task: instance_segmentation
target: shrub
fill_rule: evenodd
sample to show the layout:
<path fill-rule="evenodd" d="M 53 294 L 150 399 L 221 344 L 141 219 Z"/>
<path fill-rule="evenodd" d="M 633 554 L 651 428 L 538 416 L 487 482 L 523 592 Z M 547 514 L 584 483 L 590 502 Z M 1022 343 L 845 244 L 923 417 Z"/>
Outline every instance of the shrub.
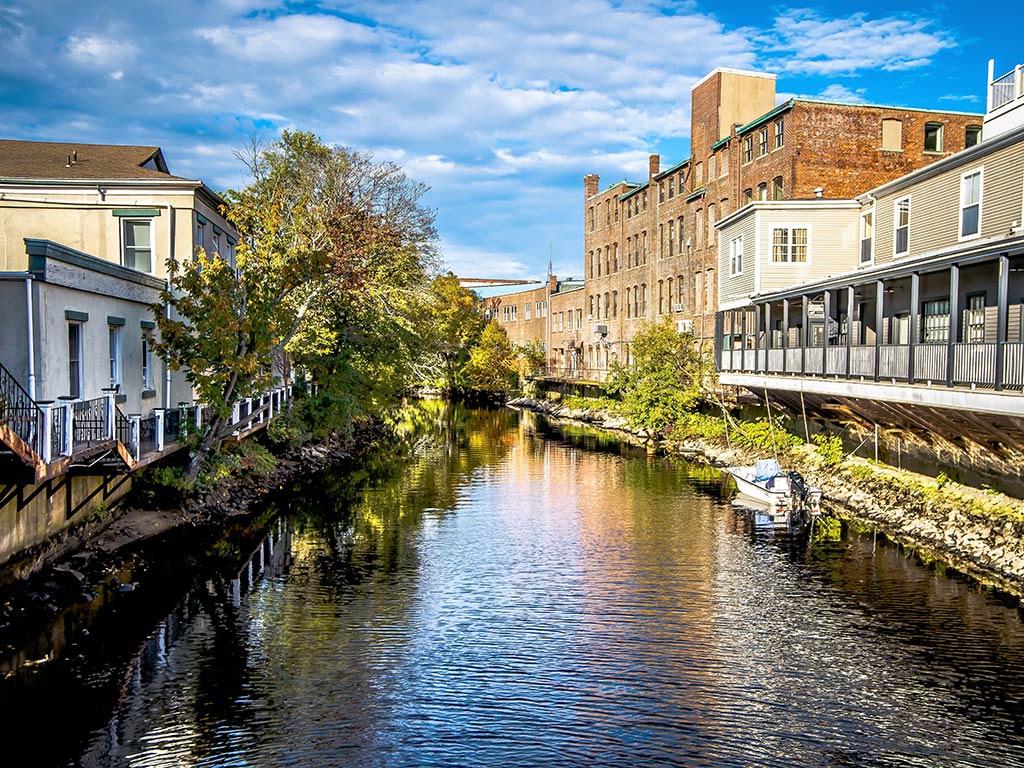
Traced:
<path fill-rule="evenodd" d="M 811 436 L 812 441 L 816 444 L 818 452 L 822 459 L 825 466 L 830 467 L 837 467 L 845 460 L 845 453 L 841 438 L 837 435 L 825 433 L 819 433 Z"/>
<path fill-rule="evenodd" d="M 754 451 L 763 452 L 783 453 L 788 452 L 791 448 L 802 444 L 803 440 L 799 437 L 788 432 L 778 424 L 770 421 L 766 418 L 751 422 L 738 422 L 734 437 L 734 442 L 741 447 Z"/>

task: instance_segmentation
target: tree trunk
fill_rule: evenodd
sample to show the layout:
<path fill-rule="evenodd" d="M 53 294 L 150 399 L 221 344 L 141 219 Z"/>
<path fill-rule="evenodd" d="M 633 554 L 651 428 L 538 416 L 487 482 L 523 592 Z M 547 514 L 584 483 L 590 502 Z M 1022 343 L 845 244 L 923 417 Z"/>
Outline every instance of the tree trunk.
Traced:
<path fill-rule="evenodd" d="M 221 430 L 225 420 L 217 414 L 212 420 L 198 447 L 192 456 L 185 473 L 185 479 L 190 483 L 194 482 L 197 478 L 207 457 L 212 453 L 219 451 L 221 441 L 223 437 Z"/>

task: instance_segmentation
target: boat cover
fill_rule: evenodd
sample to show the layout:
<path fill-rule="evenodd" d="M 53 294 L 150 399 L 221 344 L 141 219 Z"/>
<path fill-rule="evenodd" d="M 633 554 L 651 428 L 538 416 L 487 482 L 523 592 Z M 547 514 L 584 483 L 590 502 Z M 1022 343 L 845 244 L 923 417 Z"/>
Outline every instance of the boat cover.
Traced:
<path fill-rule="evenodd" d="M 781 474 L 781 469 L 778 461 L 774 459 L 762 459 L 757 461 L 755 469 L 755 482 L 761 482 L 766 481 Z"/>

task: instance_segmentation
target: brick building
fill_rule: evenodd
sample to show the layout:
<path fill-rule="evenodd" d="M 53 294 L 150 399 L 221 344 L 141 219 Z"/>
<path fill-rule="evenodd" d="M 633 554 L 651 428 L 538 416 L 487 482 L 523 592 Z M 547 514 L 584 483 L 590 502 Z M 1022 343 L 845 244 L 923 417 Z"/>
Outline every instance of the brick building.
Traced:
<path fill-rule="evenodd" d="M 792 98 L 776 106 L 775 75 L 718 68 L 691 88 L 691 157 L 663 171 L 657 154 L 650 157 L 646 180 L 638 183 L 623 180 L 601 190 L 599 175 L 589 173 L 584 179 L 584 262 L 582 366 L 600 380 L 612 356 L 629 362 L 628 343 L 642 322 L 671 317 L 681 331 L 691 331 L 701 342 L 712 339 L 718 294 L 716 222 L 742 206 L 757 200 L 827 198 L 848 199 L 978 142 L 981 131 L 982 115 Z M 557 367 L 559 356 L 552 353 L 552 361 Z"/>

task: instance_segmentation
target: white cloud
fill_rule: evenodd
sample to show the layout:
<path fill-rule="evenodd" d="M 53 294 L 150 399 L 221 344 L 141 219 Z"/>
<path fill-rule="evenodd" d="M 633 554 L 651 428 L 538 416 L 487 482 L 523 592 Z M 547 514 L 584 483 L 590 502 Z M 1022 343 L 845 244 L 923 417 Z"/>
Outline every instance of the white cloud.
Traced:
<path fill-rule="evenodd" d="M 955 94 L 946 94 L 939 97 L 940 101 L 968 102 L 973 103 L 977 103 L 981 101 L 980 97 L 976 94 L 959 95 Z"/>
<path fill-rule="evenodd" d="M 254 61 L 262 63 L 287 63 L 315 59 L 342 45 L 365 45 L 375 42 L 375 35 L 365 27 L 330 15 L 300 15 L 296 14 L 269 19 L 261 18 L 244 23 L 203 28 L 196 31 L 198 36 L 215 47 L 221 55 L 245 61 Z"/>
<path fill-rule="evenodd" d="M 94 35 L 84 36 L 72 36 L 67 43 L 66 51 L 70 59 L 77 64 L 92 69 L 110 69 L 114 71 L 133 59 L 137 52 L 137 48 L 132 43 Z"/>
<path fill-rule="evenodd" d="M 905 17 L 869 18 L 862 12 L 844 18 L 826 19 L 813 9 L 789 10 L 778 17 L 771 35 L 760 38 L 769 50 L 777 52 L 782 69 L 789 72 L 829 75 L 849 75 L 865 70 L 901 71 L 925 66 L 931 63 L 931 57 L 945 49 L 955 47 L 956 43 L 951 33 L 939 30 L 933 31 L 931 21 L 923 18 Z"/>
<path fill-rule="evenodd" d="M 864 96 L 865 90 L 863 88 L 852 90 L 843 85 L 833 83 L 822 90 L 816 97 L 820 99 L 851 103 L 866 103 L 867 99 Z"/>

